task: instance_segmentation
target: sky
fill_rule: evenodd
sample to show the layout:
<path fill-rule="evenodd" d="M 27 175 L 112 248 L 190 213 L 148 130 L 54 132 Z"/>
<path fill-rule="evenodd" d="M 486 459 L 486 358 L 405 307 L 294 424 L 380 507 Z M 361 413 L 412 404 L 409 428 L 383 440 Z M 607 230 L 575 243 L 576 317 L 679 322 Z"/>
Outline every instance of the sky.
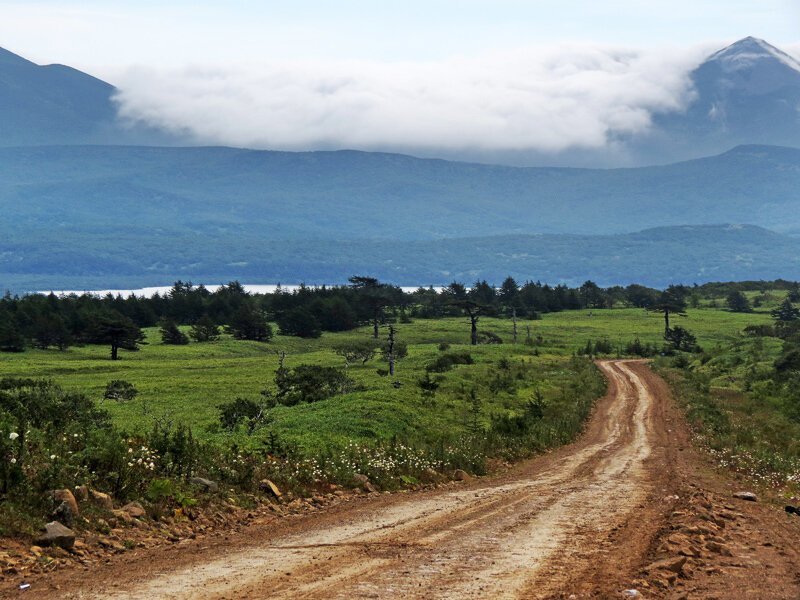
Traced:
<path fill-rule="evenodd" d="M 558 151 L 575 147 L 603 147 L 613 134 L 646 130 L 654 111 L 679 109 L 692 99 L 686 76 L 709 52 L 751 34 L 800 56 L 800 3 L 796 0 L 604 0 L 361 0 L 223 1 L 87 0 L 3 0 L 0 6 L 0 46 L 41 64 L 59 62 L 87 71 L 118 86 L 121 113 L 128 118 L 189 131 L 205 142 L 285 149 L 352 147 L 367 149 L 484 147 L 492 149 Z"/>

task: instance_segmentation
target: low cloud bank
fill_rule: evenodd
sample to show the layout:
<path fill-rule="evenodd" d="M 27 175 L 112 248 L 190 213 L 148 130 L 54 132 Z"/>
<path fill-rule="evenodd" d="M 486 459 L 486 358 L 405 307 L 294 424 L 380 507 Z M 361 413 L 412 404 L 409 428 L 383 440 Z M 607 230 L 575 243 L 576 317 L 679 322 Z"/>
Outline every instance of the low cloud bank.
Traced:
<path fill-rule="evenodd" d="M 179 70 L 137 68 L 126 71 L 119 80 L 118 100 L 121 117 L 187 133 L 204 143 L 289 150 L 332 148 L 388 149 L 403 148 L 563 151 L 574 148 L 602 148 L 615 136 L 647 131 L 653 113 L 681 109 L 693 98 L 688 74 L 712 48 L 675 49 L 644 51 L 598 46 L 577 45 L 532 49 L 436 62 L 402 63 L 316 61 L 285 63 L 265 62 L 234 67 L 189 67 Z"/>

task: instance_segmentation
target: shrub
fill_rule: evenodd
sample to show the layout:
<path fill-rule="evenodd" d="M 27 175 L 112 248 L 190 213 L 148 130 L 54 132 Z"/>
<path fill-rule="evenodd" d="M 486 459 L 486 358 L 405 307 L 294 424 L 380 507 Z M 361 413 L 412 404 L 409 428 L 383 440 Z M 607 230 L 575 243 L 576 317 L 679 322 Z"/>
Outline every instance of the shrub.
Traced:
<path fill-rule="evenodd" d="M 234 401 L 217 406 L 220 411 L 219 419 L 222 427 L 227 430 L 232 431 L 236 430 L 239 426 L 245 424 L 248 435 L 252 435 L 256 429 L 269 421 L 266 414 L 266 408 L 264 404 L 251 400 L 237 397 Z"/>
<path fill-rule="evenodd" d="M 440 355 L 433 363 L 426 366 L 426 371 L 429 373 L 441 373 L 446 372 L 453 368 L 456 365 L 469 365 L 474 364 L 474 360 L 468 352 L 457 352 Z"/>
<path fill-rule="evenodd" d="M 311 403 L 327 399 L 334 396 L 351 392 L 356 390 L 355 382 L 345 374 L 343 370 L 337 368 L 317 365 L 300 365 L 292 369 L 282 368 L 277 371 L 275 379 L 278 388 L 276 399 L 278 403 L 288 406 L 304 403 Z"/>
<path fill-rule="evenodd" d="M 103 397 L 108 400 L 123 401 L 129 401 L 134 399 L 138 395 L 138 391 L 133 384 L 124 380 L 111 380 L 106 386 Z"/>
<path fill-rule="evenodd" d="M 375 353 L 378 348 L 378 342 L 371 338 L 351 341 L 339 344 L 334 347 L 334 351 L 345 359 L 345 366 L 347 367 L 352 363 L 359 362 L 365 364 L 374 357 Z"/>
<path fill-rule="evenodd" d="M 503 342 L 501 338 L 496 334 L 492 332 L 488 331 L 481 331 L 478 335 L 478 344 L 485 345 L 502 344 Z"/>

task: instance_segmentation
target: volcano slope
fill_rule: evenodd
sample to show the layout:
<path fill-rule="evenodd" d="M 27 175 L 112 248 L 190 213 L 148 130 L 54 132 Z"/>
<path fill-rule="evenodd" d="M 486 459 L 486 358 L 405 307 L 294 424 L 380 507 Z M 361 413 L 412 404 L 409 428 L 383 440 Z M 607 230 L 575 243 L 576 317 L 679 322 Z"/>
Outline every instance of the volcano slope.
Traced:
<path fill-rule="evenodd" d="M 599 402 L 584 435 L 576 443 L 518 465 L 500 475 L 452 484 L 427 492 L 372 495 L 312 514 L 291 518 L 269 517 L 243 531 L 160 549 L 134 551 L 84 573 L 64 571 L 33 582 L 40 597 L 140 599 L 173 598 L 620 598 L 630 588 L 647 598 L 800 598 L 800 559 L 795 547 L 800 534 L 799 518 L 792 520 L 771 504 L 739 501 L 732 497 L 734 483 L 712 471 L 691 447 L 687 428 L 665 385 L 643 362 L 618 360 L 598 363 L 608 379 L 609 393 Z"/>

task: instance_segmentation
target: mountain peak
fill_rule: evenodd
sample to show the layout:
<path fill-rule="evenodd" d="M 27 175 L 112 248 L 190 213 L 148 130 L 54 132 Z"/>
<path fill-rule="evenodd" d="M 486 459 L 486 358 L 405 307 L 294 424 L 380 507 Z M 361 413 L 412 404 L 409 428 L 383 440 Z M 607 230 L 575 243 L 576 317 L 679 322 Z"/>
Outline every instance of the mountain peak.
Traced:
<path fill-rule="evenodd" d="M 726 72 L 752 68 L 762 61 L 767 60 L 772 61 L 776 60 L 793 69 L 800 71 L 800 62 L 776 47 L 764 40 L 756 37 L 748 36 L 722 49 L 710 56 L 706 62 L 714 62 L 720 64 Z"/>

